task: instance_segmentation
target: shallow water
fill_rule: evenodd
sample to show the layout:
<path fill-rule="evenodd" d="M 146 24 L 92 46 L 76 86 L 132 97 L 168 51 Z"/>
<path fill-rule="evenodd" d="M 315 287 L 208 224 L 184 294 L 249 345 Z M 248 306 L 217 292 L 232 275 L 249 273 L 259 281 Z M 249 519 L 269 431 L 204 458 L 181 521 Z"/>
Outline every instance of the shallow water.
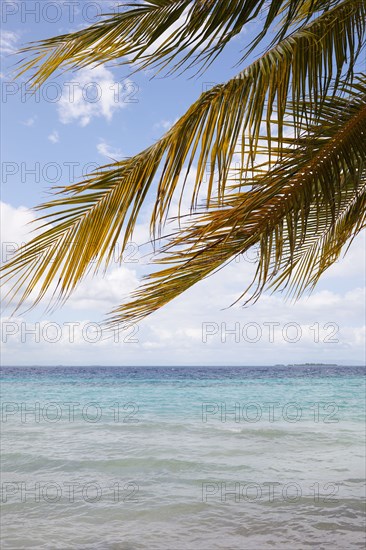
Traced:
<path fill-rule="evenodd" d="M 164 550 L 254 549 L 363 548 L 365 543 L 364 527 L 365 467 L 365 369 L 360 367 L 287 367 L 157 368 L 75 367 L 25 368 L 3 367 L 2 372 L 2 548 Z"/>

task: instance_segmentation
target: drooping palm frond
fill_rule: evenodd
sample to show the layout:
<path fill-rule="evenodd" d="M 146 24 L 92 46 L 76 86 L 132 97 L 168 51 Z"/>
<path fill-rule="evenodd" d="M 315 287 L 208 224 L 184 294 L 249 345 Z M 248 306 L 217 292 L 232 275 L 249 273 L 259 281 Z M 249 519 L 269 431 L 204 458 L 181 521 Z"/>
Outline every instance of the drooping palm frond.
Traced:
<path fill-rule="evenodd" d="M 14 293 L 26 282 L 22 300 L 26 299 L 40 282 L 39 301 L 57 277 L 60 300 L 65 299 L 93 264 L 99 269 L 103 261 L 108 265 L 120 235 L 124 232 L 123 246 L 130 238 L 140 210 L 161 164 L 164 168 L 157 184 L 156 201 L 151 220 L 153 230 L 165 221 L 175 191 L 179 185 L 181 175 L 187 177 L 193 162 L 197 162 L 197 172 L 191 200 L 194 209 L 209 164 L 210 172 L 205 192 L 208 207 L 214 194 L 223 202 L 233 156 L 241 139 L 241 165 L 255 160 L 261 124 L 266 123 L 269 148 L 271 143 L 271 117 L 275 114 L 277 119 L 276 137 L 272 137 L 281 148 L 286 107 L 292 97 L 292 115 L 297 127 L 304 114 L 310 119 L 318 111 L 330 84 L 346 64 L 350 50 L 358 50 L 366 29 L 365 3 L 358 0 L 345 0 L 277 45 L 233 79 L 204 93 L 162 139 L 135 157 L 106 167 L 83 182 L 63 188 L 62 196 L 41 206 L 39 210 L 46 210 L 45 221 L 54 225 L 35 238 L 18 253 L 4 268 L 5 275 L 15 280 Z"/>
<path fill-rule="evenodd" d="M 344 246 L 348 242 L 348 248 L 359 232 L 365 228 L 366 220 L 366 171 L 364 171 L 356 188 L 352 180 L 341 192 L 335 220 L 329 223 L 331 213 L 327 204 L 324 205 L 324 209 L 321 216 L 314 210 L 310 212 L 306 225 L 308 235 L 305 242 L 300 242 L 295 246 L 293 258 L 287 261 L 287 267 L 281 269 L 279 275 L 275 277 L 270 286 L 275 290 L 282 287 L 288 294 L 298 298 L 308 289 L 312 291 L 326 269 L 332 265 L 340 256 Z"/>
<path fill-rule="evenodd" d="M 43 62 L 32 82 L 38 86 L 60 65 L 79 67 L 128 55 L 147 67 L 156 59 L 158 65 L 168 62 L 188 48 L 188 53 L 175 67 L 185 63 L 205 40 L 207 47 L 202 57 L 208 61 L 263 7 L 266 11 L 264 33 L 279 14 L 285 19 L 271 49 L 233 79 L 203 94 L 160 141 L 132 158 L 106 167 L 83 182 L 65 187 L 58 198 L 38 207 L 46 211 L 44 232 L 22 248 L 3 269 L 5 280 L 14 282 L 10 294 L 22 290 L 20 304 L 37 288 L 36 304 L 43 297 L 54 281 L 58 281 L 55 291 L 61 301 L 65 300 L 94 263 L 97 270 L 103 263 L 107 267 L 119 238 L 124 233 L 122 252 L 131 235 L 141 208 L 157 177 L 156 199 L 151 218 L 151 231 L 159 230 L 166 220 L 174 193 L 180 186 L 180 176 L 185 177 L 182 188 L 193 164 L 197 161 L 197 172 L 191 196 L 192 211 L 196 209 L 207 165 L 211 171 L 205 191 L 207 214 L 191 228 L 177 236 L 166 250 L 173 266 L 153 276 L 133 303 L 117 309 L 112 320 L 136 320 L 150 313 L 255 243 L 260 243 L 261 255 L 256 277 L 258 295 L 267 284 L 280 285 L 291 278 L 290 288 L 300 292 L 317 279 L 339 251 L 336 246 L 358 231 L 357 208 L 363 207 L 365 109 L 360 108 L 360 96 L 365 103 L 363 83 L 349 90 L 349 104 L 334 95 L 332 101 L 326 98 L 328 92 L 341 93 L 340 80 L 346 68 L 350 77 L 363 46 L 366 26 L 366 6 L 363 0 L 273 0 L 269 3 L 254 0 L 223 2 L 210 1 L 156 1 L 132 6 L 130 10 L 77 33 L 52 39 L 34 47 L 35 57 L 23 65 L 23 72 Z M 253 189 L 244 194 L 241 185 L 233 194 L 227 186 L 233 158 L 239 142 L 243 184 Z M 260 131 L 264 124 L 270 168 L 277 157 L 279 163 L 266 174 L 254 165 L 258 154 L 263 153 Z M 283 137 L 286 124 L 292 124 L 293 138 Z M 163 37 L 163 42 L 151 53 L 147 51 Z M 195 34 L 204 28 L 201 44 Z M 263 37 L 260 32 L 254 45 Z M 164 299 L 158 294 L 163 287 Z M 307 238 L 310 227 L 312 240 Z M 255 176 L 249 176 L 248 166 Z"/>
<path fill-rule="evenodd" d="M 149 0 L 140 3 L 126 4 L 122 12 L 108 15 L 90 27 L 71 33 L 47 39 L 26 47 L 23 52 L 33 55 L 21 65 L 20 74 L 37 68 L 33 83 L 36 87 L 41 84 L 60 67 L 69 68 L 78 68 L 118 60 L 119 64 L 130 62 L 137 63 L 140 68 L 155 67 L 160 69 L 177 60 L 171 71 L 201 62 L 203 66 L 211 62 L 220 53 L 227 43 L 243 29 L 244 25 L 256 18 L 258 14 L 263 13 L 262 29 L 256 44 L 264 37 L 279 14 L 283 14 L 282 37 L 306 1 L 309 16 L 317 10 L 322 10 L 332 4 L 332 0 L 298 0 L 229 0 Z"/>
<path fill-rule="evenodd" d="M 344 243 L 358 233 L 365 226 L 366 177 L 366 78 L 351 88 L 348 98 L 332 98 L 324 103 L 322 117 L 304 136 L 286 139 L 286 145 L 281 143 L 280 162 L 264 176 L 260 173 L 251 180 L 251 191 L 234 193 L 223 206 L 205 213 L 185 231 L 181 231 L 165 248 L 159 263 L 171 265 L 149 276 L 146 283 L 136 293 L 133 301 L 114 310 L 110 323 L 118 325 L 137 321 L 152 313 L 253 245 L 260 243 L 260 260 L 253 283 L 257 286 L 252 296 L 256 298 L 268 285 L 281 286 L 290 280 L 291 290 L 299 295 L 308 287 L 313 286 L 320 276 L 337 258 Z"/>

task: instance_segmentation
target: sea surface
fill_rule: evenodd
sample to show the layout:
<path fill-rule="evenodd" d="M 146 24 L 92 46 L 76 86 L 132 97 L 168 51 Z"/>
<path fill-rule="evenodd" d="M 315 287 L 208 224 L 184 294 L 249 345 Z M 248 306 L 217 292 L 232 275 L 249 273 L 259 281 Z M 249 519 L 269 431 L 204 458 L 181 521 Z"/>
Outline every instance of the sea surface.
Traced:
<path fill-rule="evenodd" d="M 287 367 L 149 367 L 3 367 L 1 374 L 2 413 L 1 424 L 2 470 L 1 474 L 2 512 L 1 549 L 179 550 L 360 549 L 365 545 L 365 367 Z"/>

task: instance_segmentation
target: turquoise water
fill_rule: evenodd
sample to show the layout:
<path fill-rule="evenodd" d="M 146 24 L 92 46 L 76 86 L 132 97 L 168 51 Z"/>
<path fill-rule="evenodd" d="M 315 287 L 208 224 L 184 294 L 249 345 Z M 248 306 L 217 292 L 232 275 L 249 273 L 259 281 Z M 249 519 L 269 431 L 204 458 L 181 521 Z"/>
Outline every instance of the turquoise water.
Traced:
<path fill-rule="evenodd" d="M 81 367 L 25 368 L 3 367 L 2 372 L 2 548 L 147 550 L 275 549 L 348 549 L 364 547 L 365 457 L 365 369 L 360 367 L 307 367 L 137 368 Z"/>

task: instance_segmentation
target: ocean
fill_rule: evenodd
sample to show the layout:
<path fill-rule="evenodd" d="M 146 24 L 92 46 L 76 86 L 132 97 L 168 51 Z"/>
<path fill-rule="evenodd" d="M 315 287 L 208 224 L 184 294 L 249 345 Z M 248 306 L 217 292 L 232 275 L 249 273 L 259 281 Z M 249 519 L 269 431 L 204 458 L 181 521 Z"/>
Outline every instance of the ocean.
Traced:
<path fill-rule="evenodd" d="M 2 549 L 179 550 L 354 549 L 365 547 L 365 368 L 324 366 L 224 367 L 3 367 L 1 371 L 2 416 L 1 429 Z"/>

